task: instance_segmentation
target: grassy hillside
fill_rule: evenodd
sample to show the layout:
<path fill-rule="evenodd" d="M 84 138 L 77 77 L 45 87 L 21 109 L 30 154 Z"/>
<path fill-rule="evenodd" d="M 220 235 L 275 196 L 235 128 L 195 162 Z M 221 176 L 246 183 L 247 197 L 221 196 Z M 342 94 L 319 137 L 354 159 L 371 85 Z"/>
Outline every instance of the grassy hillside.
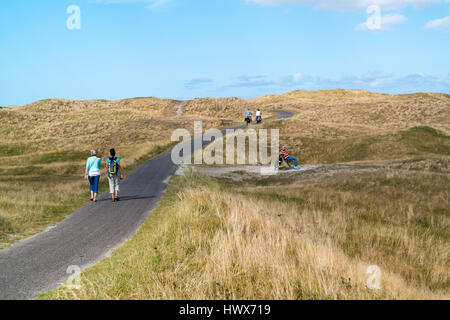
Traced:
<path fill-rule="evenodd" d="M 280 95 L 265 96 L 248 100 L 244 102 L 236 98 L 222 99 L 197 99 L 187 103 L 187 110 L 199 116 L 204 112 L 212 117 L 216 114 L 223 114 L 237 121 L 242 121 L 243 110 L 248 106 L 253 110 L 261 108 L 264 118 L 270 116 L 270 110 L 279 109 L 295 112 L 295 117 L 281 121 L 265 121 L 264 128 L 280 128 L 280 143 L 286 146 L 290 154 L 295 155 L 304 163 L 338 163 L 360 161 L 385 161 L 418 158 L 427 158 L 446 157 L 450 155 L 450 99 L 448 95 L 435 93 L 422 93 L 403 95 L 376 94 L 360 90 L 327 90 L 325 91 L 295 91 Z"/>
<path fill-rule="evenodd" d="M 5 107 L 0 110 L 0 198 L 0 240 L 4 248 L 16 240 L 43 230 L 84 204 L 89 197 L 87 183 L 82 180 L 84 162 L 91 148 L 97 147 L 104 158 L 111 147 L 118 149 L 127 173 L 150 157 L 168 148 L 172 131 L 176 128 L 193 129 L 193 120 L 204 120 L 204 128 L 225 127 L 242 120 L 246 108 L 261 108 L 266 119 L 274 108 L 295 112 L 294 118 L 281 121 L 266 121 L 262 127 L 280 129 L 281 143 L 303 163 L 333 164 L 329 169 L 300 175 L 250 181 L 240 183 L 191 175 L 173 178 L 159 207 L 133 238 L 104 261 L 83 273 L 83 289 L 74 291 L 63 288 L 47 294 L 43 298 L 157 299 L 162 298 L 261 298 L 322 299 L 449 298 L 449 233 L 450 97 L 444 94 L 424 93 L 405 95 L 377 94 L 359 90 L 310 91 L 297 91 L 245 100 L 237 98 L 200 98 L 189 101 L 179 101 L 143 98 L 114 101 L 75 101 L 51 99 L 20 107 Z M 378 265 L 382 272 L 382 290 L 366 289 L 368 265 Z M 104 181 L 100 190 L 107 190 Z"/>
<path fill-rule="evenodd" d="M 443 155 L 448 156 L 450 151 L 450 100 L 448 95 L 426 93 L 406 95 L 392 95 L 371 93 L 359 90 L 331 90 L 314 92 L 300 91 L 291 92 L 280 96 L 267 96 L 250 100 L 256 104 L 262 105 L 268 110 L 282 107 L 296 112 L 296 116 L 285 121 L 266 124 L 266 127 L 281 127 L 281 143 L 285 145 L 291 153 L 307 163 L 330 163 L 356 161 L 401 159 L 420 156 L 430 157 Z"/>
<path fill-rule="evenodd" d="M 227 122 L 220 119 L 185 115 L 176 117 L 175 109 L 182 102 L 152 98 L 136 98 L 117 101 L 96 100 L 90 101 L 78 101 L 55 99 L 49 99 L 18 107 L 6 107 L 0 110 L 0 194 L 0 249 L 7 247 L 13 242 L 38 232 L 59 221 L 89 200 L 88 183 L 82 179 L 84 172 L 84 164 L 91 148 L 97 148 L 103 158 L 107 157 L 110 148 L 116 147 L 126 173 L 131 171 L 136 165 L 165 150 L 171 145 L 170 137 L 173 130 L 180 127 L 193 131 L 193 119 L 203 119 L 205 128 L 222 126 Z M 104 178 L 99 190 L 102 192 L 108 189 Z"/>

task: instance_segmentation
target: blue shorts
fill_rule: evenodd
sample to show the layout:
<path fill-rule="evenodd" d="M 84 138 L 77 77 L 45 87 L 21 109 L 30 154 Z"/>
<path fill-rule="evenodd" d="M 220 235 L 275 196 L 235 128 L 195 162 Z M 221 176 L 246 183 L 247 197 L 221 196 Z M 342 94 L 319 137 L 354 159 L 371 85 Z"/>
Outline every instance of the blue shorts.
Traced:
<path fill-rule="evenodd" d="M 96 176 L 92 177 L 89 176 L 90 190 L 91 191 L 98 194 L 98 188 L 100 176 Z"/>

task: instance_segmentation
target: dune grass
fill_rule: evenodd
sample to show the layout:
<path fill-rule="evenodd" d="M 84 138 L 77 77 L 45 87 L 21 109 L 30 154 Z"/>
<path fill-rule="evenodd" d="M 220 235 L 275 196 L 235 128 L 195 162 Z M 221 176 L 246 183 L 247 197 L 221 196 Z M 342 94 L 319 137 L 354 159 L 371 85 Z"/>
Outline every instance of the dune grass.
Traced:
<path fill-rule="evenodd" d="M 397 131 L 378 134 L 365 134 L 349 136 L 348 137 L 336 135 L 325 137 L 317 136 L 309 137 L 294 127 L 298 121 L 289 119 L 282 121 L 268 121 L 260 126 L 250 126 L 245 130 L 236 132 L 212 143 L 207 147 L 206 151 L 226 163 L 226 148 L 228 140 L 232 140 L 245 139 L 245 165 L 249 163 L 249 140 L 250 130 L 254 130 L 258 137 L 260 129 L 268 129 L 268 155 L 271 151 L 270 141 L 271 129 L 280 129 L 280 146 L 286 146 L 289 154 L 296 157 L 302 164 L 327 164 L 368 161 L 386 161 L 411 159 L 444 158 L 450 156 L 450 136 L 429 126 L 421 126 Z M 235 149 L 234 159 L 236 164 L 238 153 Z M 244 154 L 243 150 L 239 154 Z"/>
<path fill-rule="evenodd" d="M 300 91 L 245 100 L 237 98 L 201 98 L 184 102 L 151 98 L 139 98 L 114 101 L 99 100 L 83 101 L 49 99 L 21 107 L 8 107 L 0 109 L 0 214 L 0 247 L 6 247 L 17 240 L 45 229 L 84 204 L 88 198 L 88 187 L 82 179 L 84 161 L 92 147 L 97 147 L 104 159 L 110 146 L 117 149 L 127 173 L 150 157 L 170 147 L 170 135 L 175 128 L 193 129 L 192 120 L 203 120 L 204 129 L 225 127 L 242 122 L 244 109 L 261 107 L 265 120 L 272 109 L 292 110 L 296 115 L 291 119 L 265 122 L 263 127 L 280 129 L 281 143 L 303 163 L 345 163 L 353 166 L 346 171 L 317 173 L 302 178 L 264 179 L 239 184 L 192 175 L 173 178 L 159 207 L 143 225 L 136 236 L 114 252 L 111 257 L 83 273 L 83 287 L 79 292 L 61 288 L 40 297 L 51 299 L 159 299 L 163 298 L 204 299 L 385 299 L 394 298 L 417 299 L 449 298 L 448 180 L 450 99 L 442 94 L 385 95 L 356 90 Z M 366 285 L 368 265 L 378 265 L 382 272 L 382 290 L 369 290 Z M 107 189 L 103 180 L 101 190 Z"/>
<path fill-rule="evenodd" d="M 263 186 L 250 181 L 239 183 L 209 178 L 188 172 L 185 176 L 171 178 L 168 190 L 160 204 L 134 237 L 113 253 L 111 257 L 82 273 L 80 290 L 63 287 L 43 295 L 38 299 L 441 299 L 449 299 L 449 211 L 448 177 L 432 173 L 405 173 L 379 168 L 365 170 L 354 169 L 333 174 L 319 173 L 286 184 L 284 179 L 272 178 Z M 381 270 L 381 288 L 377 290 L 369 289 L 367 269 L 371 265 L 377 265 Z"/>
<path fill-rule="evenodd" d="M 414 127 L 400 133 L 400 138 L 413 148 L 420 152 L 430 153 L 442 155 L 450 155 L 450 136 L 448 136 L 444 133 L 431 127 L 427 126 L 417 126 L 419 127 Z"/>
<path fill-rule="evenodd" d="M 136 98 L 116 101 L 99 100 L 79 101 L 59 99 L 47 99 L 24 106 L 3 108 L 0 112 L 0 188 L 0 249 L 8 248 L 14 242 L 41 231 L 53 224 L 58 222 L 84 204 L 89 200 L 89 188 L 83 178 L 85 161 L 90 155 L 89 151 L 94 147 L 98 149 L 103 160 L 108 156 L 109 149 L 114 147 L 120 156 L 125 173 L 130 173 L 141 163 L 173 146 L 170 140 L 171 132 L 179 127 L 193 131 L 192 119 L 189 115 L 177 117 L 170 116 L 177 101 L 152 98 Z M 206 121 L 204 127 L 218 127 L 221 122 L 220 118 Z M 107 189 L 106 180 L 102 179 L 100 193 Z"/>

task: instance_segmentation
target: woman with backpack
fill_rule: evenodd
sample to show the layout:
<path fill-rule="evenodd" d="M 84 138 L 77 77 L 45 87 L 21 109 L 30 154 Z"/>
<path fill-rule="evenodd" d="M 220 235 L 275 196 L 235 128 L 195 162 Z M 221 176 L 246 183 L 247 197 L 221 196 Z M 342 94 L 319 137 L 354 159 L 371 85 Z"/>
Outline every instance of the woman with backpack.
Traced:
<path fill-rule="evenodd" d="M 118 195 L 119 193 L 119 180 L 123 178 L 122 174 L 122 170 L 120 166 L 120 158 L 116 157 L 116 153 L 115 149 L 111 149 L 110 152 L 110 157 L 107 158 L 107 171 L 110 188 L 110 192 L 112 197 L 113 202 L 117 201 L 121 201 Z"/>
<path fill-rule="evenodd" d="M 101 158 L 97 158 L 98 152 L 97 148 L 90 151 L 92 156 L 87 159 L 85 172 L 84 179 L 89 181 L 90 185 L 91 197 L 91 201 L 97 202 L 98 188 L 100 178 Z"/>

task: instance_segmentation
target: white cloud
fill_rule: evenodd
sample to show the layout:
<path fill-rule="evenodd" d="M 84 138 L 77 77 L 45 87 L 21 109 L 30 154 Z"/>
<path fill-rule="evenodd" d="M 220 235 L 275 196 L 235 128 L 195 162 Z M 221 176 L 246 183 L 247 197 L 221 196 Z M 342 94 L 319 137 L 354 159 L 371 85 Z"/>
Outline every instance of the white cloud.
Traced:
<path fill-rule="evenodd" d="M 161 8 L 166 6 L 171 0 L 153 0 L 148 6 L 148 7 L 150 10 L 154 10 L 161 9 Z"/>
<path fill-rule="evenodd" d="M 156 10 L 161 9 L 171 2 L 173 0 L 95 0 L 95 2 L 102 3 L 118 4 L 123 3 L 142 3 L 146 4 L 148 9 L 151 10 Z"/>
<path fill-rule="evenodd" d="M 298 82 L 302 81 L 303 77 L 304 78 L 302 74 L 301 73 L 297 73 L 292 76 L 292 81 L 297 83 Z"/>
<path fill-rule="evenodd" d="M 389 14 L 387 15 L 381 16 L 381 19 L 379 27 L 375 28 L 371 25 L 369 19 L 365 22 L 356 26 L 355 29 L 357 31 L 388 31 L 392 30 L 394 25 L 403 23 L 407 21 L 408 19 L 404 16 L 400 14 Z"/>
<path fill-rule="evenodd" d="M 427 29 L 449 29 L 450 31 L 450 16 L 446 16 L 446 17 L 439 19 L 432 20 L 427 23 L 425 27 Z"/>
<path fill-rule="evenodd" d="M 188 89 L 198 89 L 198 88 L 210 85 L 214 83 L 214 80 L 213 80 L 209 78 L 199 78 L 195 79 L 192 79 L 185 82 L 185 88 Z"/>
<path fill-rule="evenodd" d="M 426 91 L 450 93 L 450 74 L 433 75 L 417 73 L 418 74 L 398 75 L 392 73 L 378 72 L 370 72 L 360 75 L 350 75 L 338 78 L 323 77 L 304 74 L 292 74 L 277 78 L 272 78 L 264 76 L 254 77 L 239 77 L 239 81 L 219 88 L 219 91 L 252 88 L 260 91 L 263 95 L 269 91 L 284 91 L 298 89 L 312 90 L 341 88 L 346 89 L 363 89 L 371 91 L 389 93 L 401 93 Z"/>
<path fill-rule="evenodd" d="M 256 5 L 275 7 L 285 5 L 308 5 L 320 10 L 344 11 L 351 10 L 363 10 L 372 5 L 378 5 L 382 10 L 387 11 L 402 9 L 409 6 L 419 7 L 447 2 L 448 4 L 450 0 L 243 0 L 248 4 L 258 4 Z M 163 8 L 173 0 L 91 0 L 96 2 L 103 3 L 148 3 L 147 7 L 152 10 Z"/>
<path fill-rule="evenodd" d="M 312 5 L 314 8 L 324 10 L 363 10 L 372 5 L 378 5 L 384 10 L 388 11 L 400 9 L 410 6 L 423 6 L 442 3 L 445 2 L 450 2 L 449 0 L 245 0 L 245 2 L 249 4 L 251 3 L 266 6 L 297 5 Z"/>

